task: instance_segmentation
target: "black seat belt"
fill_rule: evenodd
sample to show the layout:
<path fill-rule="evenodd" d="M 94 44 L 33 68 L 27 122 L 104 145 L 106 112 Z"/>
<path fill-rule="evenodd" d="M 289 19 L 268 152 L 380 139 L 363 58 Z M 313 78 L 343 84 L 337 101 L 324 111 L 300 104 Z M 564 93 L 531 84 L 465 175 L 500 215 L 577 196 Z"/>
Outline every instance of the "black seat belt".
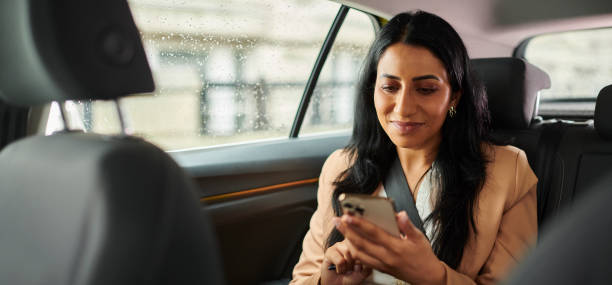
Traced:
<path fill-rule="evenodd" d="M 387 197 L 393 199 L 397 212 L 406 211 L 413 225 L 423 232 L 425 234 L 422 220 L 418 213 L 415 202 L 405 176 L 400 161 L 397 157 L 392 164 L 383 182 L 383 184 Z"/>

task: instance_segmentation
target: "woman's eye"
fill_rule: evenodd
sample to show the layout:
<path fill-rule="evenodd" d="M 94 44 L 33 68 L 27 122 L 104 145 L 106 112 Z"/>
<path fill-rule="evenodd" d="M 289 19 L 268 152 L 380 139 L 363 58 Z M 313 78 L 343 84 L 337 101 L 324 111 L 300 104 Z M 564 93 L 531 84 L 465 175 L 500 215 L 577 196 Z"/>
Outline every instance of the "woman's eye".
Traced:
<path fill-rule="evenodd" d="M 417 88 L 417 90 L 419 93 L 427 95 L 428 94 L 434 93 L 434 92 L 438 90 L 435 88 Z"/>
<path fill-rule="evenodd" d="M 381 88 L 383 91 L 388 92 L 394 92 L 398 90 L 399 89 L 395 86 L 389 85 L 382 85 Z"/>

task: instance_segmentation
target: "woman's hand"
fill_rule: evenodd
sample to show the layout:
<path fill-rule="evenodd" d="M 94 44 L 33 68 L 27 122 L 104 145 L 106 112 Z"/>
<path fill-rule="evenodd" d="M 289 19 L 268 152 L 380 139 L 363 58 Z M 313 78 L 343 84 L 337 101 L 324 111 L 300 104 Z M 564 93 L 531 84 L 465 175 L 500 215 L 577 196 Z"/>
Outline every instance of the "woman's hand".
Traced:
<path fill-rule="evenodd" d="M 403 211 L 396 216 L 399 228 L 403 235 L 402 237 L 394 237 L 379 227 L 361 218 L 354 216 L 345 215 L 335 220 L 338 230 L 344 235 L 351 257 L 370 267 L 386 273 L 412 284 L 443 284 L 445 277 L 445 271 L 443 265 L 435 255 L 429 242 L 422 232 L 413 225 L 406 213 Z"/>
<path fill-rule="evenodd" d="M 344 285 L 359 284 L 371 274 L 371 270 L 362 265 L 359 261 L 354 260 L 349 252 L 346 240 L 345 241 L 339 242 L 330 247 L 325 251 L 324 258 L 321 268 L 321 285 L 334 284 L 340 284 Z M 335 265 L 336 269 L 332 270 L 328 269 L 331 265 Z"/>

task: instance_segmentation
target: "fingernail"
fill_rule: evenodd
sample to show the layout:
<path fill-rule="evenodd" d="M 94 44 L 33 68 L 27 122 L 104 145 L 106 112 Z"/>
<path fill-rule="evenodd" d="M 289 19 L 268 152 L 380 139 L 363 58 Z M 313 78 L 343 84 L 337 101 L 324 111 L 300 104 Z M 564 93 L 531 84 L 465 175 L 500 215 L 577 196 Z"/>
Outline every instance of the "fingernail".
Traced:
<path fill-rule="evenodd" d="M 334 217 L 333 220 L 334 225 L 338 228 L 340 225 L 340 219 L 336 217 Z"/>
<path fill-rule="evenodd" d="M 353 217 L 349 216 L 348 217 L 347 215 L 346 222 L 350 224 L 353 223 L 354 219 Z"/>
<path fill-rule="evenodd" d="M 409 217 L 405 214 L 405 211 L 404 214 L 400 216 L 400 222 L 405 223 L 409 221 Z"/>

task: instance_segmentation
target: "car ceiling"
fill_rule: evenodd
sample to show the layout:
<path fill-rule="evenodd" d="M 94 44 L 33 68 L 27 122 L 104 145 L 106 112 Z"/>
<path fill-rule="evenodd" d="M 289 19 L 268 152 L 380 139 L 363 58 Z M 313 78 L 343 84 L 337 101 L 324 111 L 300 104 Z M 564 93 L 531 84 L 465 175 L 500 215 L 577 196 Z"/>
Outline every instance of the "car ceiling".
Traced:
<path fill-rule="evenodd" d="M 608 0 L 498 0 L 357 0 L 349 1 L 339 0 L 338 2 L 388 18 L 400 12 L 418 9 L 434 13 L 442 17 L 452 24 L 464 40 L 471 56 L 475 58 L 484 57 L 511 56 L 514 48 L 524 39 L 540 34 L 562 31 L 606 27 L 612 27 L 612 1 Z"/>

